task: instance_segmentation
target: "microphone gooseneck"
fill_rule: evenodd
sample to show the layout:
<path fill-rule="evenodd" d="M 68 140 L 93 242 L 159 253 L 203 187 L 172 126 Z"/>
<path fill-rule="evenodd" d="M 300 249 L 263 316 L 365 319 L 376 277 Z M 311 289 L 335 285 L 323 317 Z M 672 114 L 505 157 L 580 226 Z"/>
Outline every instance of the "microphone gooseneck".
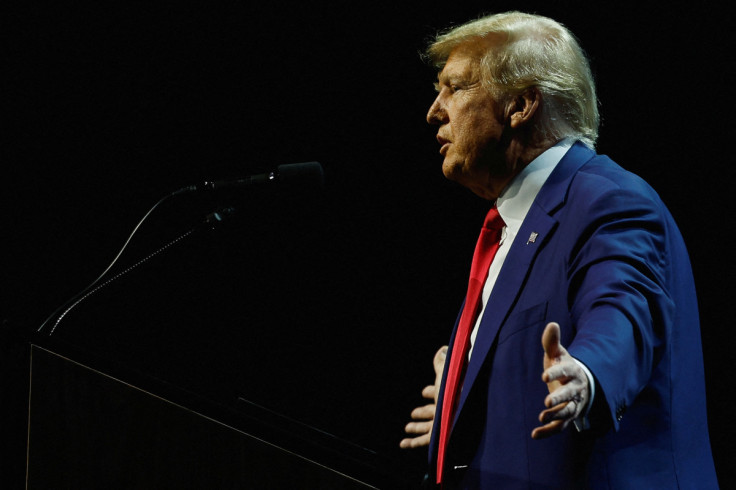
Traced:
<path fill-rule="evenodd" d="M 265 173 L 251 175 L 240 179 L 226 180 L 206 181 L 200 184 L 184 187 L 172 193 L 172 195 L 193 192 L 205 192 L 237 188 L 245 188 L 277 185 L 297 185 L 303 187 L 312 187 L 317 188 L 322 187 L 324 179 L 322 165 L 318 162 L 304 162 L 292 164 L 285 164 L 278 166 L 276 170 Z"/>
<path fill-rule="evenodd" d="M 207 181 L 201 184 L 184 187 L 165 196 L 153 205 L 134 228 L 118 253 L 106 269 L 90 284 L 55 310 L 41 325 L 37 330 L 40 334 L 51 321 L 55 319 L 48 335 L 52 335 L 63 318 L 80 303 L 98 290 L 192 233 L 200 227 L 209 228 L 214 228 L 233 213 L 233 208 L 223 208 L 208 214 L 200 226 L 191 230 L 134 265 L 104 283 L 100 282 L 117 262 L 138 230 L 151 213 L 160 205 L 169 198 L 182 194 L 200 191 L 212 191 L 228 188 L 239 188 L 280 184 L 285 184 L 316 188 L 323 185 L 323 170 L 321 164 L 317 162 L 305 162 L 293 164 L 285 164 L 278 166 L 276 170 L 268 173 L 252 175 L 242 179 L 234 180 Z"/>

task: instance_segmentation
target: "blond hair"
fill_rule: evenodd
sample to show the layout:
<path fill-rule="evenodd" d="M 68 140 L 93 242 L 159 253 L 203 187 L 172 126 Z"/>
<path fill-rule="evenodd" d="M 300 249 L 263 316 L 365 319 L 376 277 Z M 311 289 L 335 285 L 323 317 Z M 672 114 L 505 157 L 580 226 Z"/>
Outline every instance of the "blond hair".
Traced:
<path fill-rule="evenodd" d="M 542 103 L 534 127 L 537 138 L 557 140 L 567 137 L 575 137 L 593 149 L 598 136 L 599 114 L 594 81 L 587 58 L 575 37 L 568 29 L 556 21 L 542 16 L 513 11 L 483 17 L 439 34 L 427 48 L 426 56 L 439 70 L 444 66 L 452 50 L 462 44 L 491 37 L 502 41 L 488 43 L 488 48 L 480 60 L 482 81 L 497 101 L 504 101 L 522 94 L 531 88 L 535 88 L 542 94 Z"/>

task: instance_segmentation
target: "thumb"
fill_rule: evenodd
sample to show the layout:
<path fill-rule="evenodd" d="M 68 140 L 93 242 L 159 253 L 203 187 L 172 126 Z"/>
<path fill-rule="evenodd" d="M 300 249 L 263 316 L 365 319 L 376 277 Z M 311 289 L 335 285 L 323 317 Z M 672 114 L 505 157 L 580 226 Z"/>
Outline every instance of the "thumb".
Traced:
<path fill-rule="evenodd" d="M 543 362 L 543 366 L 545 370 L 542 377 L 543 381 L 547 383 L 550 394 L 562 385 L 559 380 L 549 381 L 546 370 L 554 364 L 555 359 L 557 359 L 566 352 L 560 343 L 560 326 L 555 322 L 549 322 L 546 326 L 542 336 L 542 345 L 545 353 Z"/>
<path fill-rule="evenodd" d="M 445 361 L 448 348 L 448 346 L 442 346 L 436 353 L 433 359 L 433 364 L 436 375 L 441 375 L 444 368 Z"/>
<path fill-rule="evenodd" d="M 555 322 L 549 322 L 546 326 L 542 336 L 542 344 L 546 357 L 552 359 L 557 358 L 566 353 L 566 352 L 560 343 L 560 337 L 561 337 L 559 324 Z"/>

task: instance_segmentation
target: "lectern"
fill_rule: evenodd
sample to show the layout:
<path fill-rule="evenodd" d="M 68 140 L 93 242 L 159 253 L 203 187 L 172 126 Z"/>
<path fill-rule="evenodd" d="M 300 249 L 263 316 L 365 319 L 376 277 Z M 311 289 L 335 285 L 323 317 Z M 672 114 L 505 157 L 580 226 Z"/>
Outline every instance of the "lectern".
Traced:
<path fill-rule="evenodd" d="M 166 383 L 122 368 L 101 369 L 93 358 L 60 348 L 31 344 L 31 370 L 27 481 L 29 489 L 148 489 L 251 489 L 347 489 L 396 488 L 378 457 L 372 452 L 270 412 L 243 399 L 235 408 L 217 406 Z"/>

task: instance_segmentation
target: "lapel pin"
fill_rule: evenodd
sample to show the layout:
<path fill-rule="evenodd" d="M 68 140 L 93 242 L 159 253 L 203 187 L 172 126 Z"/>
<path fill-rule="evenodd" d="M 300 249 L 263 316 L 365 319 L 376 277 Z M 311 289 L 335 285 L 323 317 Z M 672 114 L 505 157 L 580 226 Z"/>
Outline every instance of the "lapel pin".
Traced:
<path fill-rule="evenodd" d="M 538 238 L 538 233 L 536 232 L 532 232 L 530 235 L 526 244 L 535 243 L 537 236 Z"/>

